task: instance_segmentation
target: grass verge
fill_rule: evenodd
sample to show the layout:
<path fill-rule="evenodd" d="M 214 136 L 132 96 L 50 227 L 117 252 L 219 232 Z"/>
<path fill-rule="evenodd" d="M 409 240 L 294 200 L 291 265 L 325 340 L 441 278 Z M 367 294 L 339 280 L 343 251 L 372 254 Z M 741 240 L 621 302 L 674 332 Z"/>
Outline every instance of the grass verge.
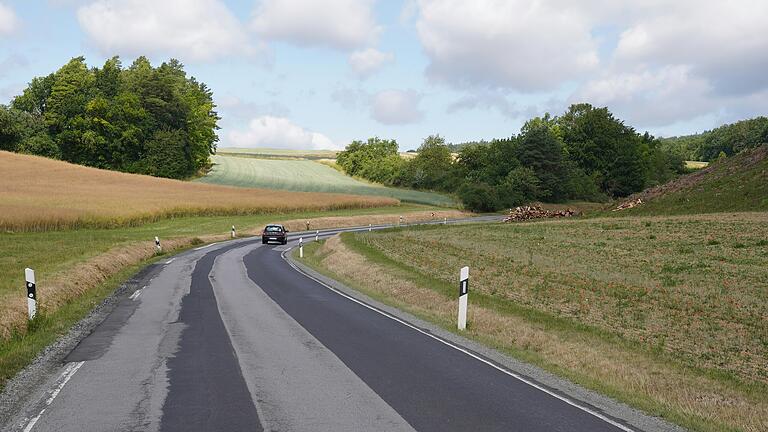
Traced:
<path fill-rule="evenodd" d="M 586 320 L 564 315 L 503 295 L 498 291 L 511 288 L 496 281 L 497 293 L 483 285 L 481 271 L 473 271 L 473 291 L 470 296 L 470 321 L 467 336 L 590 388 L 691 429 L 699 431 L 762 431 L 768 429 L 768 402 L 765 398 L 768 388 L 765 384 L 711 368 L 695 366 L 676 355 L 674 346 L 659 349 Z M 468 238 L 464 230 L 487 230 L 491 227 L 467 226 L 443 228 L 422 228 L 366 234 L 346 234 L 320 245 L 308 243 L 304 261 L 321 272 L 388 304 L 401 308 L 455 332 L 455 274 L 447 279 L 441 276 L 440 255 L 456 255 L 469 262 L 475 258 L 472 254 L 441 243 L 428 245 L 432 253 L 423 252 L 394 255 L 392 251 L 421 240 L 426 243 L 447 239 Z M 546 262 L 546 253 L 520 251 L 523 261 L 533 260 L 533 267 L 564 266 L 563 262 Z M 530 237 L 520 234 L 530 229 L 537 237 L 547 228 L 538 223 L 531 228 L 520 226 L 510 229 L 520 238 L 530 242 Z M 503 256 L 489 270 L 502 274 L 506 252 L 496 249 Z M 582 227 L 581 236 L 599 243 L 601 239 Z M 393 247 L 384 247 L 371 239 L 391 238 Z M 550 279 L 550 296 L 559 296 L 556 280 Z M 518 250 L 519 243 L 504 237 L 509 249 Z M 578 289 L 572 289 L 571 300 L 579 304 Z M 546 292 L 545 285 L 540 284 L 542 300 Z M 549 233 L 550 241 L 563 240 Z M 432 236 L 426 240 L 419 237 L 425 234 Z M 707 343 L 700 338 L 693 343 Z M 624 309 L 628 316 L 633 311 Z M 564 270 L 574 270 L 566 265 Z"/>

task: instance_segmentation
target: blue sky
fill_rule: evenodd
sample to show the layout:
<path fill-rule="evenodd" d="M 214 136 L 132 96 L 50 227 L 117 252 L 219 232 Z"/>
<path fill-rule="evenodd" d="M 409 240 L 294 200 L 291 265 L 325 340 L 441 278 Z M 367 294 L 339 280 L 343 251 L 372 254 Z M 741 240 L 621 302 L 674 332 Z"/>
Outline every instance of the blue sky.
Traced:
<path fill-rule="evenodd" d="M 615 0 L 553 1 L 491 0 L 273 0 L 251 1 L 192 0 L 76 0 L 0 1 L 0 103 L 7 103 L 32 77 L 50 73 L 75 56 L 84 55 L 90 65 L 100 65 L 110 56 L 120 55 L 126 65 L 143 53 L 156 64 L 171 57 L 181 59 L 189 73 L 212 87 L 221 117 L 220 146 L 251 146 L 297 148 L 344 147 L 350 140 L 378 136 L 397 139 L 403 150 L 416 148 L 426 135 L 440 134 L 450 142 L 503 137 L 515 134 L 526 119 L 548 111 L 559 115 L 571 102 L 588 102 L 607 107 L 633 127 L 665 136 L 695 132 L 768 112 L 768 31 L 763 19 L 768 15 L 768 1 L 735 0 L 726 7 L 719 1 L 636 2 Z"/>

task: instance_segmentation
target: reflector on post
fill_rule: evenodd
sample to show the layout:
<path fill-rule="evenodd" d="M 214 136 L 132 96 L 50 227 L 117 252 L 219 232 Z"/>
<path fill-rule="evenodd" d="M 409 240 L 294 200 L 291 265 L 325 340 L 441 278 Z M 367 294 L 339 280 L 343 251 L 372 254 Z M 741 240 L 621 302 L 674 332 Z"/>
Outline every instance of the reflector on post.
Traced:
<path fill-rule="evenodd" d="M 458 320 L 458 330 L 466 330 L 467 312 L 468 284 L 469 274 L 469 267 L 465 266 L 460 271 L 459 297 Z"/>
<path fill-rule="evenodd" d="M 31 321 L 36 315 L 37 306 L 36 285 L 35 274 L 33 269 L 27 268 L 25 270 L 25 276 L 27 293 L 28 315 Z"/>

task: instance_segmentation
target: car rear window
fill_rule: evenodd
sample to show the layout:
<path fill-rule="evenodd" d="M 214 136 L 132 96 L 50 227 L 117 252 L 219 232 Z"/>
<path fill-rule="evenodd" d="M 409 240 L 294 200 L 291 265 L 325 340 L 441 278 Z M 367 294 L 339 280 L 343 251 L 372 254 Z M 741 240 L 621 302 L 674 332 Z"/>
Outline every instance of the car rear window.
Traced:
<path fill-rule="evenodd" d="M 282 227 L 278 226 L 267 226 L 265 229 L 265 231 L 270 232 L 281 232 L 283 231 Z"/>

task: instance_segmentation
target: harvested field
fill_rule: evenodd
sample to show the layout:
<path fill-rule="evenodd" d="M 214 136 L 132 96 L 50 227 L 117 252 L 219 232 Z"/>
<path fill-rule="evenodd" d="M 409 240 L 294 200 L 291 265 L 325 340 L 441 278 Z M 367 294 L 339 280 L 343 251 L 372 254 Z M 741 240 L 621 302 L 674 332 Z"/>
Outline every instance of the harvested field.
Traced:
<path fill-rule="evenodd" d="M 715 374 L 702 373 L 699 369 L 682 367 L 655 350 L 647 350 L 583 326 L 521 308 L 489 294 L 486 287 L 478 293 L 476 272 L 473 267 L 468 329 L 465 334 L 597 390 L 696 431 L 724 431 L 741 430 L 753 432 L 764 431 L 768 425 L 768 401 L 764 397 L 765 386 L 758 384 L 751 386 L 739 384 Z M 455 331 L 455 300 L 456 280 L 446 281 L 435 279 L 422 270 L 388 258 L 364 239 L 380 235 L 360 235 L 351 233 L 330 239 L 321 246 L 309 243 L 304 262 L 378 299 L 440 324 Z"/>
<path fill-rule="evenodd" d="M 297 211 L 328 210 L 376 207 L 399 204 L 396 199 L 385 197 L 369 197 L 354 195 L 290 192 L 261 189 L 247 189 L 187 182 L 96 169 L 44 158 L 0 151 L 0 171 L 4 175 L 0 185 L 0 231 L 36 231 L 88 227 L 108 227 L 133 225 L 176 216 L 267 214 Z"/>
<path fill-rule="evenodd" d="M 466 226 L 355 235 L 362 241 L 395 260 L 409 265 L 428 275 L 447 282 L 453 282 L 457 269 L 464 265 L 471 265 L 475 290 L 496 298 L 587 325 L 673 357 L 690 366 L 731 374 L 746 382 L 758 381 L 768 385 L 768 227 L 768 213 L 745 213 L 732 215 L 710 215 L 679 217 L 555 221 L 495 226 Z"/>
<path fill-rule="evenodd" d="M 455 329 L 455 293 L 459 267 L 469 264 L 471 279 L 469 334 L 583 384 L 697 431 L 743 430 L 757 432 L 768 428 L 768 307 L 768 212 L 688 216 L 541 221 L 532 223 L 435 227 L 346 234 L 316 250 L 310 245 L 310 261 L 356 287 L 407 310 Z"/>

